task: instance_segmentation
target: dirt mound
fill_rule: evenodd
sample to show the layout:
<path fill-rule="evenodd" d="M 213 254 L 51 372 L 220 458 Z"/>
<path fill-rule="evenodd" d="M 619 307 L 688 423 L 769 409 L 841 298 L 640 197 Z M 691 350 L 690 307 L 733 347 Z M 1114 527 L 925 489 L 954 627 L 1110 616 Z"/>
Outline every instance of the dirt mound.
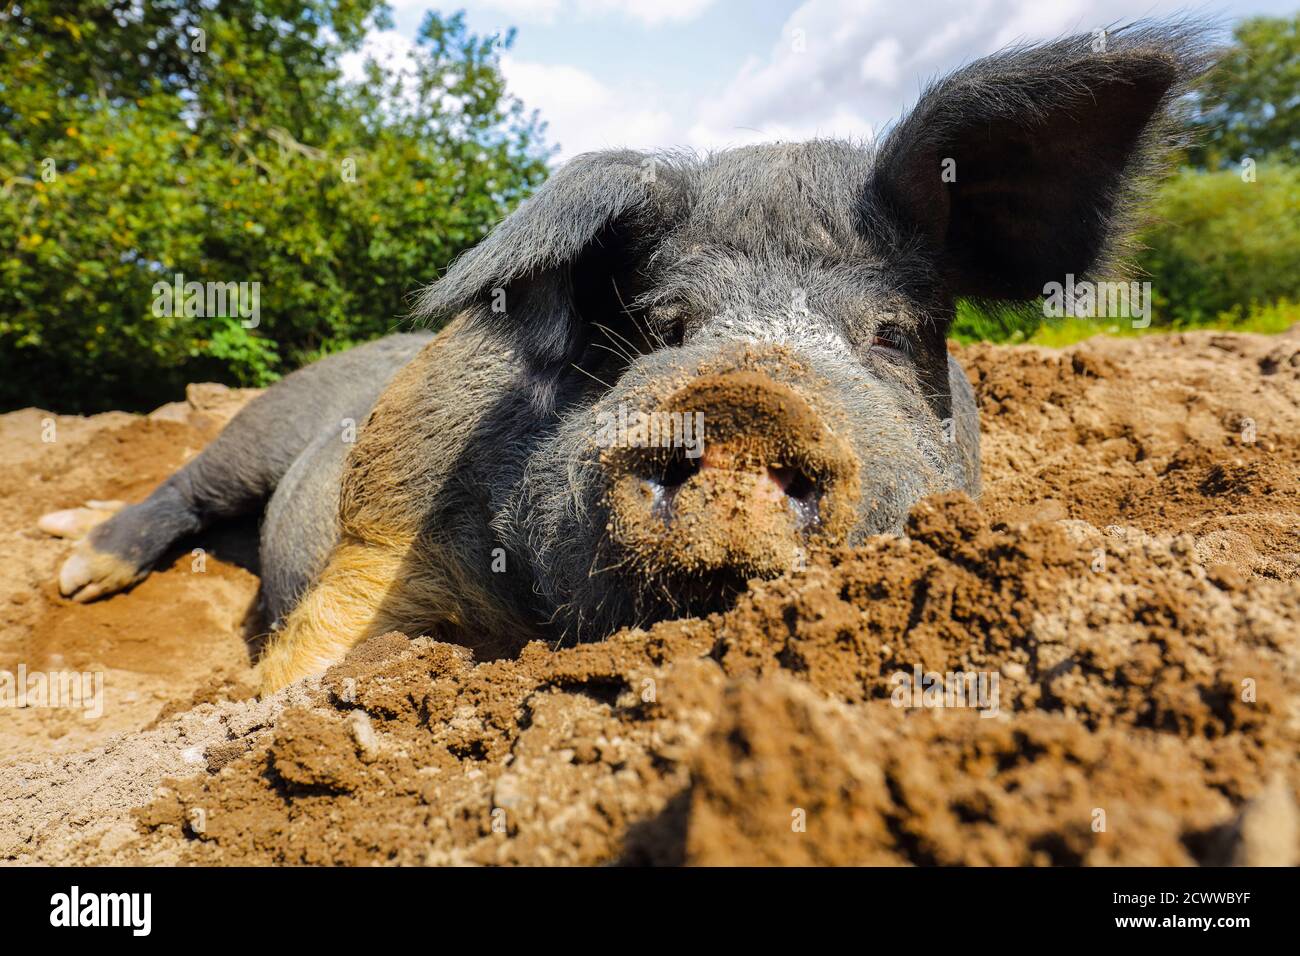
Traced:
<path fill-rule="evenodd" d="M 1300 568 L 1300 329 L 1275 337 L 1205 332 L 1127 340 L 1096 338 L 1064 351 L 977 345 L 960 352 L 976 387 L 984 437 L 982 456 L 987 480 L 980 504 L 1002 521 L 1074 518 L 1098 526 L 1132 526 L 1148 532 L 1192 533 L 1206 562 L 1217 556 L 1263 576 L 1294 580 Z"/>
<path fill-rule="evenodd" d="M 190 543 L 168 556 L 166 568 L 129 593 L 84 607 L 61 600 L 54 580 L 69 543 L 40 533 L 35 524 L 44 512 L 78 506 L 91 499 L 139 500 L 204 446 L 255 392 L 202 384 L 190 387 L 186 402 L 165 406 L 147 417 L 114 412 L 88 418 L 56 415 L 32 408 L 0 416 L 0 442 L 5 448 L 5 463 L 0 466 L 0 549 L 0 672 L 70 670 L 105 673 L 103 716 L 91 721 L 72 710 L 34 707 L 0 710 L 0 759 L 81 749 L 148 725 L 169 702 L 184 701 L 218 672 L 242 673 L 249 666 L 244 624 L 256 595 L 257 578 L 244 568 L 253 564 L 238 529 Z M 191 550 L 203 546 L 202 561 Z"/>
<path fill-rule="evenodd" d="M 1201 333 L 1125 342 L 1097 339 L 1065 351 L 979 346 L 961 351 L 982 403 L 987 488 L 979 507 L 959 494 L 926 499 L 911 513 L 907 536 L 821 554 L 805 572 L 756 585 L 725 615 L 669 622 L 561 652 L 533 643 L 516 659 L 477 664 L 461 648 L 391 633 L 368 643 L 326 674 L 261 702 L 246 701 L 247 658 L 220 669 L 196 662 L 164 707 L 94 751 L 8 764 L 0 781 L 0 859 L 72 863 L 675 863 L 1121 864 L 1300 862 L 1300 581 L 1300 332 L 1278 338 Z M 159 647 L 208 648 L 249 602 L 219 575 L 199 579 L 174 566 L 127 595 L 82 608 L 53 602 L 12 632 L 45 655 L 114 653 L 124 675 L 147 664 L 117 645 L 129 619 L 103 610 L 127 601 Z M 219 624 L 177 618 L 173 593 L 145 591 L 154 580 L 199 586 Z"/>

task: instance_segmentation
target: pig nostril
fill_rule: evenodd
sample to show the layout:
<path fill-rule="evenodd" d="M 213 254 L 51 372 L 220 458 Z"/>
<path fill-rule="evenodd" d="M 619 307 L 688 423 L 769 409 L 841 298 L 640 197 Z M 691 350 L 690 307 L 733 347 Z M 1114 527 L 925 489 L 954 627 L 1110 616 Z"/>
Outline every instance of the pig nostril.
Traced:
<path fill-rule="evenodd" d="M 700 459 L 689 457 L 682 448 L 674 448 L 667 458 L 657 457 L 646 458 L 635 468 L 650 499 L 650 513 L 669 527 L 673 524 L 674 508 L 677 496 L 683 485 L 699 472 Z"/>
<path fill-rule="evenodd" d="M 817 497 L 817 484 L 804 472 L 798 468 L 777 466 L 770 469 L 771 476 L 789 497 L 800 500 L 807 500 Z"/>
<path fill-rule="evenodd" d="M 659 479 L 661 484 L 666 488 L 676 488 L 684 484 L 700 470 L 700 459 L 688 457 L 683 449 L 674 449 Z"/>
<path fill-rule="evenodd" d="M 769 474 L 772 479 L 784 492 L 794 513 L 798 528 L 805 533 L 820 524 L 820 507 L 821 490 L 817 482 L 800 468 L 778 466 L 769 468 Z"/>

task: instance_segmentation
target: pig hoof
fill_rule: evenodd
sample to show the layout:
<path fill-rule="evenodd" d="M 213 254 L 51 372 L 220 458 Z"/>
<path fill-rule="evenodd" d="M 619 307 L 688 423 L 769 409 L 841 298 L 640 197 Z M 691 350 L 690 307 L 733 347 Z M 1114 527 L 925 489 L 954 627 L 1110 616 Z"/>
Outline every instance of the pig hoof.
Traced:
<path fill-rule="evenodd" d="M 144 577 L 147 572 L 138 568 L 132 563 L 114 555 L 95 550 L 88 542 L 82 541 L 63 565 L 59 574 L 59 590 L 62 595 L 80 603 L 88 602 L 100 597 L 125 589 Z"/>
<path fill-rule="evenodd" d="M 123 502 L 90 500 L 86 502 L 84 507 L 67 509 L 46 513 L 38 519 L 37 526 L 39 530 L 51 536 L 63 538 L 80 538 L 85 536 L 91 529 L 107 520 L 125 506 Z"/>

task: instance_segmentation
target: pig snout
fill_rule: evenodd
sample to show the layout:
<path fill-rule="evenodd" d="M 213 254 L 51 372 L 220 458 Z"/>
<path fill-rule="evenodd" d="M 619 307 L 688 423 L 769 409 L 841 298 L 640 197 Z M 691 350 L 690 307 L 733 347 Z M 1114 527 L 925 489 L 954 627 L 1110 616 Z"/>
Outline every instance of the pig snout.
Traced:
<path fill-rule="evenodd" d="M 823 418 L 795 389 L 759 371 L 739 371 L 700 376 L 673 393 L 660 406 L 662 421 L 694 421 L 702 430 L 690 444 L 615 449 L 603 462 L 610 480 L 610 534 L 646 570 L 694 575 L 724 572 L 736 578 L 773 576 L 801 565 L 811 544 L 842 542 L 851 530 L 859 496 L 858 463 L 848 443 L 834 433 Z"/>

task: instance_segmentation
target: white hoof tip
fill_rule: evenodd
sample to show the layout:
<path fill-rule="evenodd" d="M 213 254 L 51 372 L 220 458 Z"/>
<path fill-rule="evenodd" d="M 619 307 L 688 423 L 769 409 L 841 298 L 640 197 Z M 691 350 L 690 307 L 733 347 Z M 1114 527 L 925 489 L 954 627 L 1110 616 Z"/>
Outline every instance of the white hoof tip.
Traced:
<path fill-rule="evenodd" d="M 59 576 L 59 588 L 62 595 L 68 597 L 85 588 L 93 578 L 93 569 L 89 560 L 81 554 L 73 554 L 63 563 Z"/>
<path fill-rule="evenodd" d="M 38 529 L 51 536 L 63 538 L 82 538 L 92 529 L 112 516 L 116 511 L 100 508 L 83 507 L 62 510 L 48 513 L 40 517 L 37 522 Z"/>

